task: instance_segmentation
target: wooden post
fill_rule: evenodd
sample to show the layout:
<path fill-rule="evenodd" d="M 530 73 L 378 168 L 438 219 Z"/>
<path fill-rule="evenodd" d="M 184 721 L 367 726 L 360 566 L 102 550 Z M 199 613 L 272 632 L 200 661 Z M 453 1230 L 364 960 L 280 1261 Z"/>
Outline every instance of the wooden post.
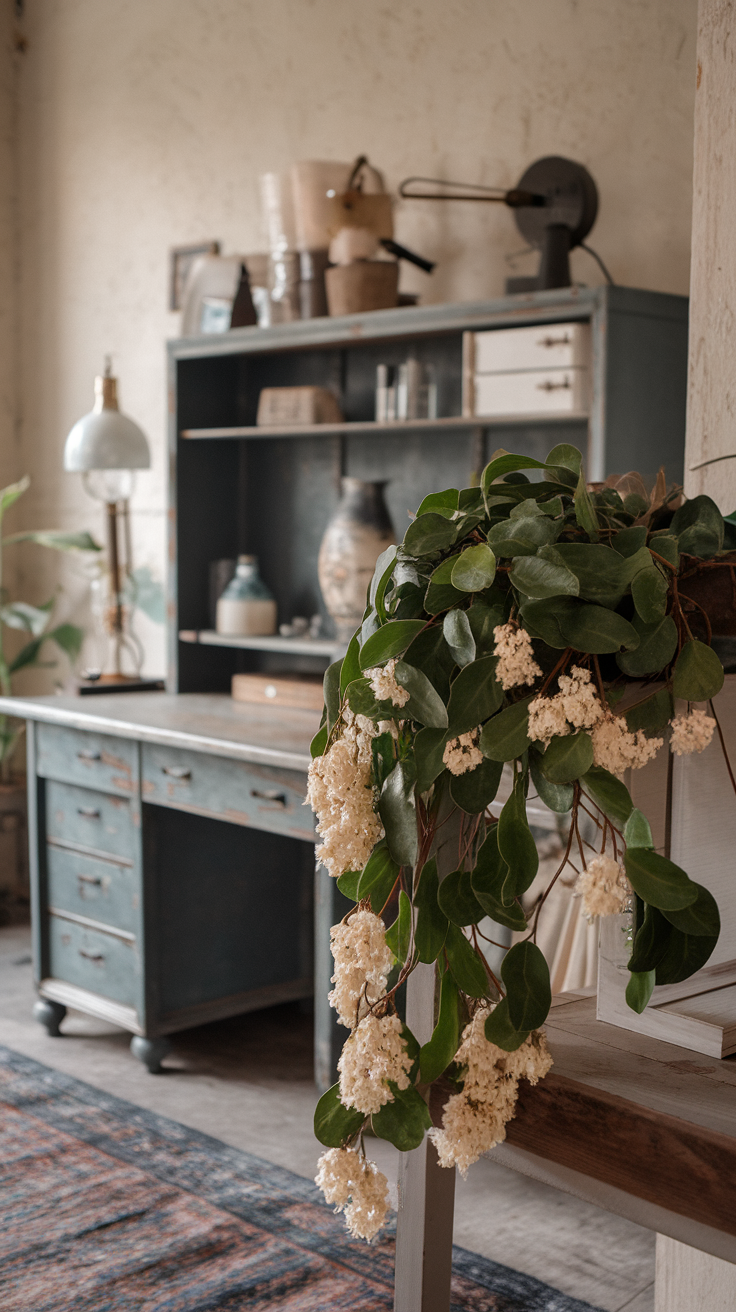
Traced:
<path fill-rule="evenodd" d="M 441 1167 L 433 1145 L 427 1137 L 419 1148 L 401 1155 L 399 1175 L 399 1204 L 396 1247 L 395 1312 L 449 1312 L 455 1180 L 455 1170 Z M 407 1024 L 421 1045 L 430 1038 L 434 1024 L 435 965 L 418 965 L 407 981 Z"/>
<path fill-rule="evenodd" d="M 338 890 L 336 881 L 321 864 L 316 863 L 315 876 L 314 918 L 315 934 L 314 970 L 315 994 L 314 1000 L 315 1012 L 314 1040 L 315 1080 L 320 1092 L 324 1092 L 337 1081 L 337 1061 L 349 1032 L 338 1023 L 336 1013 L 327 1000 L 332 987 L 331 978 L 334 971 L 334 964 L 330 948 L 330 928 L 340 921 L 353 904 Z"/>

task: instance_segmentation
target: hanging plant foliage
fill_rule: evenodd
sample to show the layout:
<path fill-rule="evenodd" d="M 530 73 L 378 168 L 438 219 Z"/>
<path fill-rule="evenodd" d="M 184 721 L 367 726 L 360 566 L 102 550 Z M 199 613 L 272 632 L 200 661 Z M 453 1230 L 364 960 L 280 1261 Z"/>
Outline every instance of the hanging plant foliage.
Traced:
<path fill-rule="evenodd" d="M 362 628 L 326 676 L 324 723 L 314 741 L 309 791 L 322 841 L 318 856 L 356 906 L 332 932 L 335 988 L 329 999 L 350 1032 L 339 1064 L 340 1080 L 318 1103 L 314 1130 L 326 1148 L 317 1181 L 356 1235 L 372 1239 L 388 1212 L 386 1180 L 361 1151 L 366 1126 L 405 1152 L 431 1134 L 442 1165 L 463 1170 L 501 1139 L 515 1107 L 519 1079 L 536 1083 L 552 1065 L 542 1027 L 551 1005 L 550 971 L 536 940 L 540 909 L 568 862 L 579 871 L 577 890 L 588 918 L 629 911 L 633 934 L 627 1002 L 637 1012 L 645 1008 L 655 985 L 682 980 L 706 963 L 719 937 L 718 909 L 710 893 L 655 848 L 647 818 L 635 808 L 622 776 L 642 767 L 664 749 L 665 735 L 677 754 L 703 750 L 717 725 L 711 702 L 723 685 L 724 669 L 711 644 L 711 620 L 697 597 L 702 573 L 733 570 L 732 528 L 707 496 L 683 502 L 677 488 L 668 493 L 661 475 L 649 498 L 631 475 L 619 486 L 587 487 L 579 450 L 562 443 L 544 461 L 497 452 L 476 487 L 427 497 L 399 547 L 387 550 L 377 564 Z M 527 798 L 534 796 L 568 820 L 568 843 L 562 862 L 531 914 L 520 901 L 538 873 L 537 848 L 527 820 Z M 419 963 L 436 966 L 436 1024 L 422 1048 L 398 1015 L 396 993 Z M 501 949 L 488 920 L 516 935 L 494 970 L 487 948 Z M 711 705 L 674 716 L 674 698 Z M 442 1116 L 433 1126 L 427 1105 L 435 1085 Z M 581 835 L 583 813 L 598 835 L 592 844 Z M 504 801 L 496 802 L 505 770 Z"/>

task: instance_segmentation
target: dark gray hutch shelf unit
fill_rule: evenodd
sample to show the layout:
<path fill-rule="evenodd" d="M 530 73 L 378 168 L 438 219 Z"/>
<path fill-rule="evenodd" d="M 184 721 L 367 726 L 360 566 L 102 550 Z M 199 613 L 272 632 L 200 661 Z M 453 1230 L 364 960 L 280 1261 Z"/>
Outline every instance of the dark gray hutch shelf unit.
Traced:
<path fill-rule="evenodd" d="M 398 309 L 341 318 L 325 318 L 170 342 L 170 469 L 169 690 L 185 692 L 229 692 L 231 675 L 240 670 L 321 672 L 336 651 L 317 583 L 317 557 L 322 534 L 339 498 L 341 474 L 388 480 L 386 498 L 399 539 L 423 496 L 446 486 L 466 486 L 499 446 L 541 458 L 556 442 L 569 441 L 583 448 L 591 481 L 635 468 L 651 479 L 663 463 L 670 479 L 682 478 L 687 364 L 687 298 L 620 287 L 571 288 L 481 302 Z M 567 323 L 591 323 L 591 383 L 586 413 L 485 418 L 462 417 L 463 332 Z M 325 637 L 314 642 L 285 639 L 217 639 L 208 616 L 209 562 L 242 552 L 257 554 L 263 576 L 277 598 L 280 622 L 323 611 Z M 373 422 L 376 365 L 404 361 L 409 353 L 436 368 L 439 418 L 386 424 Z M 345 423 L 268 429 L 256 426 L 257 399 L 263 386 L 326 385 L 338 396 Z"/>

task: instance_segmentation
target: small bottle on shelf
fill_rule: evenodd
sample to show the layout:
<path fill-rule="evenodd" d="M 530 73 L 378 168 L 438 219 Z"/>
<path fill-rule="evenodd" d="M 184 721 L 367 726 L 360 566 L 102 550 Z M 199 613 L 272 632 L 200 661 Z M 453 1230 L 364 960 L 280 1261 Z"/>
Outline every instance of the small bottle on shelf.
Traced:
<path fill-rule="evenodd" d="M 275 634 L 277 627 L 277 604 L 268 588 L 259 575 L 257 557 L 250 555 L 240 555 L 234 576 L 218 600 L 216 612 L 216 628 L 219 635 L 226 636 L 266 636 Z"/>

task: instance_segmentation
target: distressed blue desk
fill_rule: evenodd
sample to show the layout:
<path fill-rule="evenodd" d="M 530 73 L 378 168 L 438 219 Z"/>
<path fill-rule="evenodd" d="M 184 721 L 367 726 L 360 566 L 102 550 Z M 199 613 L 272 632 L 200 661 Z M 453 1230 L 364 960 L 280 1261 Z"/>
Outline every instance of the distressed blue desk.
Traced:
<path fill-rule="evenodd" d="M 335 1024 L 324 1001 L 330 984 L 329 929 L 339 894 L 323 869 L 315 871 L 313 815 L 304 803 L 310 741 L 319 723 L 313 712 L 244 706 L 221 694 L 140 694 L 0 699 L 0 710 L 28 720 L 29 821 L 36 1016 L 55 1035 L 69 1006 L 121 1026 L 132 1034 L 131 1050 L 155 1073 L 170 1046 L 166 1035 L 205 1022 L 287 1001 L 317 996 L 317 1080 L 324 1085 L 334 1062 Z M 313 935 L 316 877 L 317 949 Z"/>

